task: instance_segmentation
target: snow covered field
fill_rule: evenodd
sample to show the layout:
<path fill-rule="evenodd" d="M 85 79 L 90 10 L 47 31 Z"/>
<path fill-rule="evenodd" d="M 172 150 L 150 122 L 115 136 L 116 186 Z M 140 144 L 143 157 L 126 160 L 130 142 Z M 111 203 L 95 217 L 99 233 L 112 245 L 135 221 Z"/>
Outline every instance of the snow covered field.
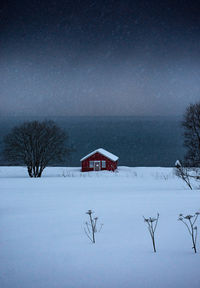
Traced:
<path fill-rule="evenodd" d="M 200 209 L 200 190 L 190 191 L 183 182 L 175 177 L 171 168 L 136 168 L 120 167 L 118 173 L 103 172 L 81 173 L 78 168 L 47 168 L 42 179 L 30 179 L 27 175 L 26 169 L 22 167 L 0 167 L 0 288 L 129 288 L 145 288 L 149 287 L 160 288 L 195 288 L 200 287 L 200 234 L 198 236 L 198 253 L 194 254 L 190 237 L 183 223 L 177 220 L 179 213 L 192 214 Z M 96 234 L 96 244 L 92 244 L 85 234 L 83 228 L 88 216 L 84 213 L 89 209 L 94 210 L 99 218 L 99 223 L 104 223 L 102 231 Z M 156 216 L 157 212 L 161 213 L 156 233 L 157 254 L 153 253 L 151 240 L 142 217 Z M 197 225 L 200 232 L 200 220 L 198 219 Z"/>

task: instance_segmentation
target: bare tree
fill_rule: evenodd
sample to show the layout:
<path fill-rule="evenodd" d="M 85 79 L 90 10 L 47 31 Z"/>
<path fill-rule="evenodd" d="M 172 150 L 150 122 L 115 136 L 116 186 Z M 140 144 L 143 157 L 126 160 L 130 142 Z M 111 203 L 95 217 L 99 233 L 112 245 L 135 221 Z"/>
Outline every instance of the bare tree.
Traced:
<path fill-rule="evenodd" d="M 180 214 L 178 220 L 184 223 L 187 228 L 190 235 L 192 239 L 193 246 L 192 249 L 194 249 L 194 252 L 197 253 L 196 245 L 197 237 L 197 226 L 194 226 L 194 224 L 195 224 L 198 217 L 200 213 L 198 212 L 197 212 L 193 215 L 188 215 L 184 216 L 183 214 Z"/>
<path fill-rule="evenodd" d="M 19 126 L 12 129 L 12 131 L 5 137 L 4 142 L 5 146 L 4 151 L 4 155 L 12 164 L 19 165 L 26 165 L 30 177 L 41 177 L 43 171 L 47 165 L 52 164 L 63 161 L 64 157 L 68 155 L 73 150 L 66 145 L 68 138 L 67 134 L 52 121 L 44 121 L 42 122 L 34 121 L 32 122 L 26 122 Z"/>
<path fill-rule="evenodd" d="M 155 232 L 156 230 L 159 217 L 159 213 L 157 213 L 157 217 L 155 218 L 151 218 L 153 217 L 146 218 L 143 216 L 145 224 L 146 222 L 147 224 L 148 230 L 150 234 L 152 240 L 154 252 L 156 252 L 155 239 Z"/>
<path fill-rule="evenodd" d="M 200 102 L 195 104 L 190 104 L 187 108 L 183 118 L 182 125 L 184 129 L 184 145 L 186 149 L 186 154 L 182 165 L 176 165 L 176 175 L 186 182 L 188 186 L 192 189 L 191 180 L 191 179 L 200 180 Z"/>
<path fill-rule="evenodd" d="M 195 104 L 190 104 L 188 108 L 186 110 L 182 124 L 182 125 L 184 129 L 184 145 L 187 149 L 185 157 L 185 163 L 190 167 L 200 167 L 200 102 Z"/>

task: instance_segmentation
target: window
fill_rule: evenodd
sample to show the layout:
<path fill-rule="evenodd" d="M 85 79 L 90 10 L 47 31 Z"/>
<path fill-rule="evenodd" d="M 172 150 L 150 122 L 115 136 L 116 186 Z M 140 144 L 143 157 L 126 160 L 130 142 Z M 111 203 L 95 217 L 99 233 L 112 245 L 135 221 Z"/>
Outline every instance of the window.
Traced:
<path fill-rule="evenodd" d="M 94 166 L 94 161 L 89 161 L 89 168 L 93 168 Z"/>
<path fill-rule="evenodd" d="M 106 168 L 106 161 L 102 161 L 102 168 Z"/>

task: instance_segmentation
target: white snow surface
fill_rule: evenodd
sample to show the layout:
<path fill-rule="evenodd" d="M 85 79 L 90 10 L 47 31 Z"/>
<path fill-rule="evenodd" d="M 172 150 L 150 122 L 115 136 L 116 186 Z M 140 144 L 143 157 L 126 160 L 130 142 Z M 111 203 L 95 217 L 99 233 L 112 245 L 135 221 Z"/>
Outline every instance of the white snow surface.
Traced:
<path fill-rule="evenodd" d="M 189 190 L 185 184 L 173 174 L 173 168 L 139 168 L 119 167 L 118 172 L 109 172 L 105 171 L 97 172 L 81 173 L 79 168 L 46 168 L 43 177 L 35 179 L 27 177 L 26 167 L 0 167 L 0 288 L 7 288 L 151 288 L 200 288 L 200 232 L 197 240 L 198 253 L 194 254 L 190 237 L 183 223 L 177 220 L 179 213 L 190 214 L 200 210 L 200 190 Z M 104 223 L 102 230 L 96 234 L 96 243 L 92 244 L 85 234 L 83 227 L 89 216 L 84 213 L 91 208 L 99 218 L 99 224 Z M 158 211 L 160 215 L 155 237 L 157 249 L 157 253 L 153 253 L 151 239 L 142 217 L 156 216 Z M 200 230 L 200 218 L 196 224 Z"/>
<path fill-rule="evenodd" d="M 176 160 L 175 164 L 175 168 L 178 164 L 178 166 L 181 166 L 181 164 L 179 160 Z"/>
<path fill-rule="evenodd" d="M 113 161 L 116 161 L 120 158 L 115 155 L 102 148 L 99 148 L 95 150 L 84 157 L 79 161 L 82 161 L 93 155 L 98 152 L 99 153 L 103 155 Z"/>

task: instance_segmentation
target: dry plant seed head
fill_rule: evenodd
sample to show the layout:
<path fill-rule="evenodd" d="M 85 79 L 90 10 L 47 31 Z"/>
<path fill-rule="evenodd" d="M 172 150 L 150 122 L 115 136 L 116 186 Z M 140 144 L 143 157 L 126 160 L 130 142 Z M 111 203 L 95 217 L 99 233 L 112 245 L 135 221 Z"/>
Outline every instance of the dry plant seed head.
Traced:
<path fill-rule="evenodd" d="M 88 210 L 86 213 L 86 214 L 91 215 L 93 213 L 92 210 Z"/>
<path fill-rule="evenodd" d="M 97 223 L 98 217 L 94 217 L 91 215 L 95 213 L 91 210 L 89 210 L 85 213 L 89 216 L 89 223 L 87 222 L 85 222 L 85 226 L 87 227 L 84 227 L 84 231 L 86 235 L 90 240 L 93 243 L 97 242 L 96 241 L 95 237 L 95 233 L 100 232 L 100 231 L 102 228 L 103 224 L 102 223 L 99 229 L 97 229 L 98 224 L 97 226 Z"/>
<path fill-rule="evenodd" d="M 152 223 L 156 221 L 156 218 L 150 218 L 150 222 Z"/>
<path fill-rule="evenodd" d="M 157 217 L 155 218 L 156 217 L 152 218 L 154 217 L 145 218 L 143 215 L 144 221 L 146 223 L 147 223 L 148 230 L 150 234 L 152 240 L 154 252 L 156 252 L 155 239 L 155 232 L 156 230 L 159 217 L 159 213 L 157 213 Z"/>
<path fill-rule="evenodd" d="M 193 215 L 189 215 L 191 214 L 184 216 L 183 214 L 179 214 L 179 216 L 178 220 L 182 222 L 186 227 L 192 239 L 192 245 L 193 243 L 192 249 L 194 249 L 194 252 L 197 253 L 196 240 L 197 242 L 197 226 L 194 226 L 195 222 L 196 222 L 198 217 L 200 213 L 198 212 L 197 212 Z"/>
<path fill-rule="evenodd" d="M 193 215 L 188 215 L 184 217 L 184 218 L 189 220 L 195 216 Z"/>

